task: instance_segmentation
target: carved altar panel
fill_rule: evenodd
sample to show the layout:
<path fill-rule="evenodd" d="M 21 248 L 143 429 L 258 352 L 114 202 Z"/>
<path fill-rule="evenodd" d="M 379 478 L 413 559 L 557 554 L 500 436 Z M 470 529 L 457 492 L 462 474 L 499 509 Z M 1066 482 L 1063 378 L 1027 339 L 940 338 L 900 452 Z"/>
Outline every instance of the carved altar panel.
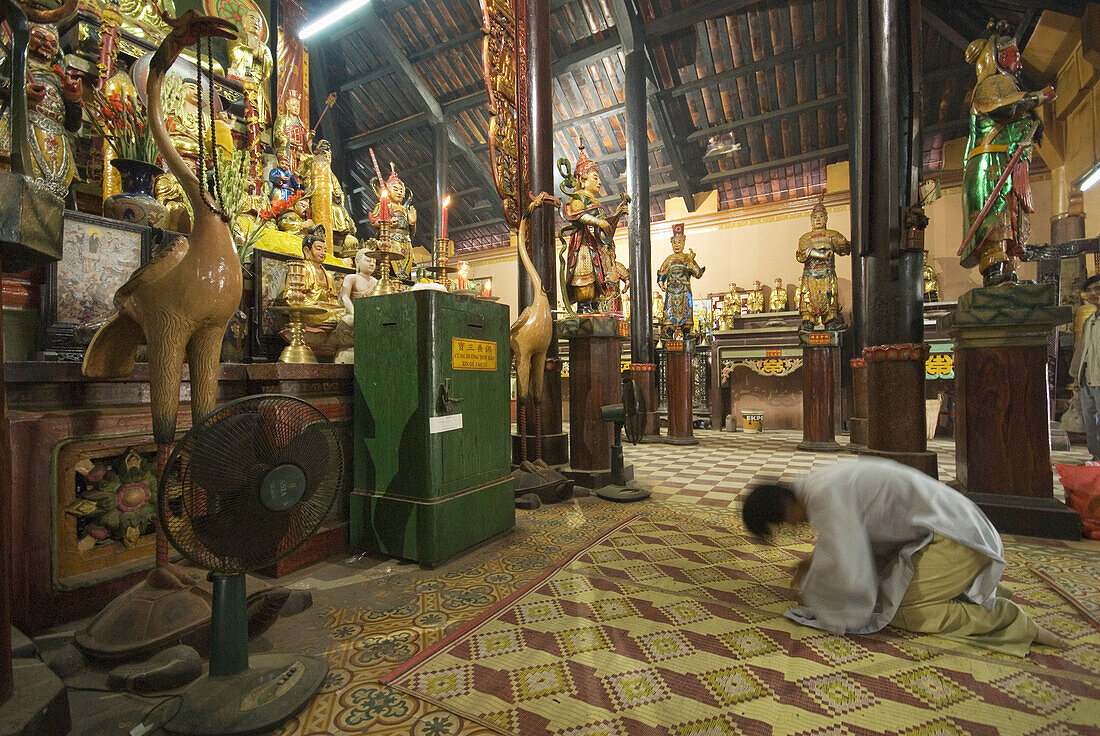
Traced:
<path fill-rule="evenodd" d="M 525 6 L 524 0 L 482 0 L 483 28 L 486 34 L 483 44 L 483 75 L 490 102 L 489 150 L 491 167 L 498 193 L 502 200 L 504 217 L 510 225 L 517 228 L 528 190 L 527 151 L 527 98 Z"/>

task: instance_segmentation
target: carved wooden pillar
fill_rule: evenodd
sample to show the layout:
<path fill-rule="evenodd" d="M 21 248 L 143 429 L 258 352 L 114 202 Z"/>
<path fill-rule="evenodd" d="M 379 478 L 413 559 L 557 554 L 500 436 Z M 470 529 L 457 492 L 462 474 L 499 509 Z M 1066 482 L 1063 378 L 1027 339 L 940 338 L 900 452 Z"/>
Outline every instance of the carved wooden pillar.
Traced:
<path fill-rule="evenodd" d="M 847 449 L 853 452 L 858 452 L 867 445 L 867 422 L 868 400 L 867 368 L 865 360 L 861 357 L 852 359 L 850 363 L 852 371 L 853 391 L 853 415 L 849 419 L 849 432 L 850 440 Z"/>
<path fill-rule="evenodd" d="M 797 446 L 797 450 L 835 452 L 841 449 L 835 438 L 835 417 L 834 408 L 837 396 L 837 368 L 841 332 L 829 330 L 811 332 L 802 330 L 798 336 L 803 349 L 803 440 Z"/>
<path fill-rule="evenodd" d="M 918 469 L 934 478 L 938 478 L 937 459 L 935 453 L 927 451 L 926 419 L 924 398 L 925 364 L 929 347 L 923 343 L 903 343 L 903 344 L 871 346 L 863 350 L 868 388 L 867 415 L 867 447 L 860 450 L 860 454 L 887 458 Z"/>
<path fill-rule="evenodd" d="M 1072 308 L 1057 305 L 1057 294 L 1054 284 L 1020 284 L 1008 287 L 976 288 L 960 297 L 957 310 L 941 319 L 941 326 L 955 339 L 956 431 L 956 475 L 959 486 L 977 503 L 1001 532 L 1067 539 L 1080 538 L 1080 520 L 1074 511 L 1053 498 L 1047 387 L 1047 340 L 1052 329 L 1072 319 Z"/>
<path fill-rule="evenodd" d="M 12 480 L 10 458 L 11 456 L 3 375 L 4 362 L 3 339 L 3 310 L 0 308 L 0 706 L 13 695 L 13 679 L 11 655 L 10 602 L 9 586 L 11 577 L 10 564 L 11 486 Z"/>
<path fill-rule="evenodd" d="M 692 357 L 694 353 L 694 341 L 692 335 L 687 335 L 681 340 L 666 339 L 665 343 L 668 416 L 668 427 L 665 442 L 677 445 L 691 445 L 698 444 L 698 439 L 693 436 L 692 414 L 693 398 L 693 384 Z"/>
<path fill-rule="evenodd" d="M 622 402 L 621 363 L 621 345 L 627 331 L 625 323 L 611 317 L 584 317 L 559 322 L 562 336 L 568 338 L 570 367 L 569 394 L 569 438 L 570 464 L 562 473 L 586 488 L 599 488 L 610 483 L 610 456 L 613 437 L 613 424 L 603 420 L 600 407 Z"/>

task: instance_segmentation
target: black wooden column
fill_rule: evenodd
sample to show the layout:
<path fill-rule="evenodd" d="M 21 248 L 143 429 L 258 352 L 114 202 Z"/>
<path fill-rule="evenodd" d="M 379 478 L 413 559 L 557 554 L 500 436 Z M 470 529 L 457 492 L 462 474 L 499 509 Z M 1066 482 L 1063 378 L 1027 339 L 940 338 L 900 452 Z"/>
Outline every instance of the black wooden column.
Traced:
<path fill-rule="evenodd" d="M 852 267 L 852 316 L 851 337 L 853 354 L 858 357 L 866 345 L 867 293 L 864 274 L 865 259 L 868 249 L 869 209 L 866 205 L 869 172 L 868 159 L 869 141 L 873 126 L 864 123 L 871 118 L 868 111 L 870 102 L 869 9 L 866 0 L 853 0 L 846 4 L 847 37 L 850 41 L 848 57 L 849 65 L 849 120 L 854 122 L 849 127 L 849 166 Z"/>
<path fill-rule="evenodd" d="M 527 41 L 527 60 L 529 185 L 532 193 L 546 192 L 554 194 L 553 128 L 552 112 L 550 19 L 549 0 L 526 0 Z M 543 457 L 551 465 L 568 463 L 568 438 L 562 431 L 562 392 L 556 333 L 548 351 L 540 418 L 543 434 Z M 558 302 L 558 290 L 555 265 L 555 211 L 552 206 L 538 208 L 532 216 L 529 231 L 531 257 L 547 295 L 551 309 L 556 310 Z M 520 289 L 520 310 L 531 303 L 531 285 L 522 266 L 518 264 Z"/>
<path fill-rule="evenodd" d="M 644 48 L 636 45 L 625 57 L 626 139 L 626 175 L 628 192 L 632 198 L 628 223 L 628 244 L 630 271 L 629 290 L 630 304 L 631 372 L 645 397 L 648 416 L 645 435 L 659 435 L 655 366 L 656 356 L 652 326 L 652 301 L 650 194 L 647 123 L 646 61 Z"/>
<path fill-rule="evenodd" d="M 864 356 L 884 354 L 890 359 L 876 362 L 882 369 L 868 372 L 868 448 L 860 452 L 890 458 L 936 475 L 935 454 L 927 451 L 924 426 L 923 313 L 922 308 L 923 222 L 917 203 L 921 161 L 920 98 L 921 0 L 853 0 L 854 38 L 867 40 L 867 49 L 852 49 L 862 61 L 849 94 L 867 101 L 853 103 L 860 116 L 852 119 L 852 128 L 865 129 L 856 138 L 853 190 L 853 227 L 859 227 L 856 256 L 862 262 L 852 270 L 862 281 L 862 296 L 853 300 L 858 308 L 857 338 L 863 341 Z M 905 442 L 879 446 L 887 428 L 875 426 L 882 421 L 913 428 Z M 874 408 L 884 401 L 899 408 L 898 412 L 877 412 Z M 897 350 L 882 351 L 883 346 L 908 346 Z"/>

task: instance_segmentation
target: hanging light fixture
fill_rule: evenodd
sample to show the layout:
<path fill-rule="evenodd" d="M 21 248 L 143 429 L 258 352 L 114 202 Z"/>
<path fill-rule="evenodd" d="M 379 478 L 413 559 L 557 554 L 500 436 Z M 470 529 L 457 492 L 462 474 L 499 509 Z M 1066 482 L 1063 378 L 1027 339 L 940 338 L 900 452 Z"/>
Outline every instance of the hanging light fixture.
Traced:
<path fill-rule="evenodd" d="M 298 35 L 300 40 L 306 40 L 355 11 L 367 5 L 370 0 L 348 0 L 318 19 L 307 24 L 301 28 Z"/>

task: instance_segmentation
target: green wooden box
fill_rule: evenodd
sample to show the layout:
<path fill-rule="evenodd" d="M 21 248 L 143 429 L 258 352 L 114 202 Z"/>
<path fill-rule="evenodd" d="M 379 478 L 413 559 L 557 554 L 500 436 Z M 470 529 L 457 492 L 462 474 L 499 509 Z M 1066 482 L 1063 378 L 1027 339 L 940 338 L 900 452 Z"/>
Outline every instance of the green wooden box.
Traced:
<path fill-rule="evenodd" d="M 358 299 L 355 303 L 355 342 L 354 487 L 350 504 L 352 545 L 432 566 L 515 525 L 514 482 L 510 474 L 510 423 L 508 307 L 442 292 L 426 290 Z"/>

